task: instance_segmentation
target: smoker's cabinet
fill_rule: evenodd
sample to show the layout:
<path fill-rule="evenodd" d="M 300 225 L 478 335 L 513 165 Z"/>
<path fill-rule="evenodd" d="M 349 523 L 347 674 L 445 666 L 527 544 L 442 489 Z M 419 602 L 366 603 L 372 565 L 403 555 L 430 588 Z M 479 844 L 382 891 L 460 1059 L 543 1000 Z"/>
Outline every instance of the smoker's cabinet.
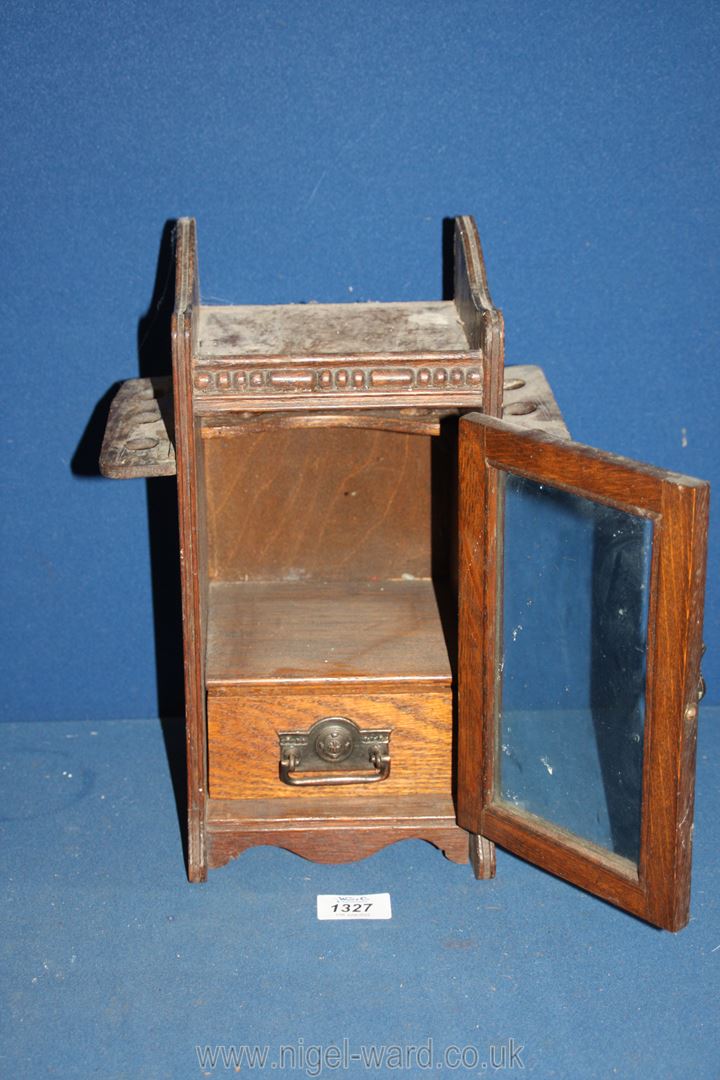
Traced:
<path fill-rule="evenodd" d="M 356 860 L 402 838 L 425 838 L 458 863 L 471 858 L 477 877 L 493 875 L 495 842 L 663 928 L 678 929 L 687 922 L 708 490 L 705 484 L 571 443 L 543 373 L 534 366 L 503 367 L 503 317 L 490 301 L 477 231 L 471 217 L 455 223 L 453 301 L 259 307 L 207 306 L 199 301 L 194 221 L 177 223 L 172 377 L 125 382 L 111 407 L 101 461 L 102 472 L 111 477 L 177 475 L 184 633 L 189 815 L 189 876 L 194 882 L 252 845 L 275 844 L 319 862 Z"/>

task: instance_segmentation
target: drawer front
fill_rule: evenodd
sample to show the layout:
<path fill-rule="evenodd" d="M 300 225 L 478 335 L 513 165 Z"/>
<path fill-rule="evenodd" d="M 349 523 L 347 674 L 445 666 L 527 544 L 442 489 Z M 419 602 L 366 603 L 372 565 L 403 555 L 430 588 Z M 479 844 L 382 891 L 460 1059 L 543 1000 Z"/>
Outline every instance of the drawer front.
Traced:
<path fill-rule="evenodd" d="M 435 691 L 390 693 L 306 693 L 257 690 L 210 692 L 208 696 L 208 753 L 210 798 L 222 799 L 248 799 L 297 796 L 310 798 L 428 793 L 449 793 L 451 789 L 452 696 L 449 688 Z M 338 786 L 290 787 L 279 779 L 279 731 L 307 731 L 317 721 L 327 717 L 345 717 L 364 729 L 391 728 L 390 743 L 391 770 L 388 778 L 378 783 L 361 783 Z"/>

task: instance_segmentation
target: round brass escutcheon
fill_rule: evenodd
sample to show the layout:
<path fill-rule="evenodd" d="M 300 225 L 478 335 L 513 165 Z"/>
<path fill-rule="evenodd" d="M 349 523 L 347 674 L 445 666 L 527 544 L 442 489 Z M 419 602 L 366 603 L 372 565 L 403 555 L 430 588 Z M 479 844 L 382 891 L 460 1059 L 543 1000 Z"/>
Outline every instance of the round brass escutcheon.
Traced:
<path fill-rule="evenodd" d="M 348 724 L 340 719 L 332 719 L 327 722 L 315 738 L 315 751 L 321 759 L 330 762 L 340 762 L 349 757 L 353 749 L 353 736 Z"/>

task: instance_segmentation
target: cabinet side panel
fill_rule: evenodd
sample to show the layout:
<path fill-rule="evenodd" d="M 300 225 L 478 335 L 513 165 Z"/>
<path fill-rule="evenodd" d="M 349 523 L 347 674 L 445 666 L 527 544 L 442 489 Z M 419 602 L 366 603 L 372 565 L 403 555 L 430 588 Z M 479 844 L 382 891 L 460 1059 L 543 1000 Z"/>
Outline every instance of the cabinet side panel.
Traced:
<path fill-rule="evenodd" d="M 454 298 L 459 317 L 464 327 L 471 348 L 481 350 L 483 358 L 483 412 L 487 415 L 498 417 L 502 415 L 504 357 L 504 323 L 502 312 L 494 306 L 489 292 L 483 253 L 476 224 L 472 216 L 462 216 L 455 219 L 454 246 Z"/>
<path fill-rule="evenodd" d="M 183 219 L 177 224 L 176 245 L 176 302 L 172 325 L 173 381 L 181 563 L 188 784 L 188 875 L 191 881 L 203 881 L 208 873 L 205 837 L 205 804 L 207 789 L 206 730 L 204 677 L 204 645 L 207 615 L 207 565 L 203 514 L 202 473 L 198 460 L 199 440 L 196 436 L 192 399 L 193 306 L 197 306 L 198 292 L 195 244 L 195 225 L 191 219 Z"/>

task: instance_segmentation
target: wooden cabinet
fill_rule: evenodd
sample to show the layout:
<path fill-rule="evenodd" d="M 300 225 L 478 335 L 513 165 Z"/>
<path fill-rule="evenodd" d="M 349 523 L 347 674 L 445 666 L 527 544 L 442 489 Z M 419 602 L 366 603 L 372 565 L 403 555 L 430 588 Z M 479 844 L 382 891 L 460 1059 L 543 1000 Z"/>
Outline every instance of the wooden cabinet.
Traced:
<path fill-rule="evenodd" d="M 189 807 L 189 876 L 194 882 L 254 844 L 276 844 L 315 861 L 356 860 L 402 838 L 423 837 L 460 863 L 470 857 L 477 877 L 494 874 L 494 842 L 660 926 L 677 930 L 687 921 L 708 486 L 572 443 L 542 371 L 530 366 L 504 368 L 502 318 L 489 296 L 480 244 L 472 218 L 458 218 L 455 233 L 455 299 L 441 302 L 244 307 L 203 305 L 199 298 L 194 221 L 177 222 L 173 380 L 133 380 L 123 385 L 111 409 L 100 466 L 108 477 L 177 475 L 181 547 Z"/>

